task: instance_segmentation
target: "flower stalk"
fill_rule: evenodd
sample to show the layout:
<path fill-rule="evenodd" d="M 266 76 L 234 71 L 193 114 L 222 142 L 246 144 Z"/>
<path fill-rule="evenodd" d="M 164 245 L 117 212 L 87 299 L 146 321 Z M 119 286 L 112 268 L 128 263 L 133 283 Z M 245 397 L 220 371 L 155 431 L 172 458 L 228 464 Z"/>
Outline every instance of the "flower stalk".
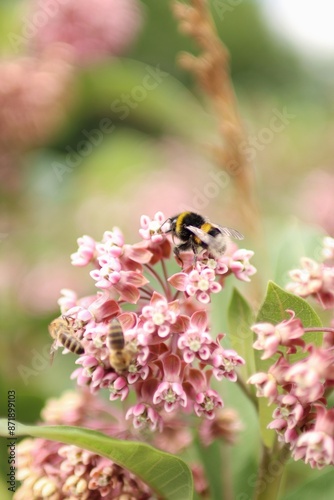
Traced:
<path fill-rule="evenodd" d="M 230 76 L 229 61 L 229 52 L 219 37 L 211 14 L 208 0 L 191 0 L 186 4 L 172 0 L 172 8 L 175 16 L 178 20 L 181 31 L 195 40 L 201 51 L 200 55 L 194 56 L 188 53 L 182 53 L 179 58 L 180 66 L 193 73 L 200 86 L 209 97 L 218 119 L 218 129 L 221 136 L 222 145 L 209 147 L 215 161 L 220 168 L 228 173 L 233 178 L 238 202 L 238 209 L 245 224 L 250 230 L 259 234 L 259 213 L 255 198 L 255 184 L 253 170 L 240 145 L 245 139 L 245 134 Z"/>

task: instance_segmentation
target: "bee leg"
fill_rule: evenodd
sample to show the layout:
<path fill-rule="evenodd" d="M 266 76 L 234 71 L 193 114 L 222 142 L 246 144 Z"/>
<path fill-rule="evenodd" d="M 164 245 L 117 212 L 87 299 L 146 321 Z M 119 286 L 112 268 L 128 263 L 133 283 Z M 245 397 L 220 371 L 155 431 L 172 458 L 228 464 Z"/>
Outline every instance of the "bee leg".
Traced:
<path fill-rule="evenodd" d="M 183 262 L 180 256 L 179 257 L 180 252 L 182 252 L 187 251 L 190 247 L 189 241 L 185 243 L 181 244 L 175 247 L 174 249 L 174 253 L 176 257 L 181 263 L 183 269 Z"/>
<path fill-rule="evenodd" d="M 62 316 L 62 317 L 66 322 L 69 327 L 70 325 L 70 317 L 63 315 Z M 71 318 L 72 320 L 74 319 L 72 318 Z"/>
<path fill-rule="evenodd" d="M 176 258 L 181 264 L 182 269 L 183 267 L 183 262 L 180 256 L 179 257 L 180 252 L 180 248 L 177 246 L 176 246 L 173 251 Z"/>
<path fill-rule="evenodd" d="M 54 360 L 56 349 L 57 351 L 56 344 L 56 339 L 52 344 L 51 348 L 50 349 L 50 366 L 52 366 Z"/>
<path fill-rule="evenodd" d="M 193 266 L 195 267 L 197 262 L 197 257 L 198 253 L 197 252 L 197 248 L 198 248 L 194 242 L 192 242 L 191 248 L 193 252 L 194 256 L 194 262 Z"/>

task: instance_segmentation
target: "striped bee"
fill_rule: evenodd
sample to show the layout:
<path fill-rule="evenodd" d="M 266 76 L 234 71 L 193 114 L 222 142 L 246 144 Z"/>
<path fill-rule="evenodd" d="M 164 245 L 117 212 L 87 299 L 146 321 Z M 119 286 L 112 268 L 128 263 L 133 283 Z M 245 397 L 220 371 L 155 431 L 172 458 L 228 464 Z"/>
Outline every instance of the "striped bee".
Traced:
<path fill-rule="evenodd" d="M 50 363 L 52 364 L 54 358 L 54 354 L 57 349 L 57 342 L 74 354 L 80 355 L 84 353 L 84 349 L 79 339 L 75 335 L 75 330 L 71 324 L 68 318 L 64 316 L 60 316 L 51 322 L 48 328 L 51 336 L 54 340 L 50 350 Z"/>
<path fill-rule="evenodd" d="M 202 250 L 206 249 L 213 258 L 218 258 L 225 253 L 226 245 L 226 236 L 241 240 L 243 236 L 240 232 L 234 229 L 212 223 L 207 219 L 200 215 L 193 212 L 183 212 L 166 220 L 162 225 L 160 229 L 166 224 L 166 229 L 162 232 L 167 233 L 171 233 L 173 238 L 176 236 L 181 243 L 175 246 L 174 251 L 175 256 L 181 260 L 179 256 L 180 252 L 188 250 L 192 250 L 195 256 Z"/>
<path fill-rule="evenodd" d="M 125 372 L 128 368 L 134 356 L 134 352 L 125 342 L 123 331 L 122 327 L 118 319 L 114 318 L 109 325 L 109 329 L 107 339 L 107 345 L 110 352 L 109 357 L 110 365 L 117 373 L 121 373 Z"/>

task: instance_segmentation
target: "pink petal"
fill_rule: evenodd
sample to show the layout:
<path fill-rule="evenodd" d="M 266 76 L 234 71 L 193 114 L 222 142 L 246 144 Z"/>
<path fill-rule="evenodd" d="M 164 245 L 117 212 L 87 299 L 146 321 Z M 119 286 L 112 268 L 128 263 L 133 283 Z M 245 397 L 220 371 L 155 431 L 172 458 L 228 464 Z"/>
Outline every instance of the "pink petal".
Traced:
<path fill-rule="evenodd" d="M 208 320 L 206 311 L 202 310 L 203 311 L 196 311 L 191 317 L 191 326 L 192 326 L 200 331 L 198 332 L 203 332 L 207 329 Z"/>
<path fill-rule="evenodd" d="M 198 301 L 204 304 L 206 304 L 210 303 L 210 295 L 205 292 L 200 292 L 196 294 L 196 297 Z"/>
<path fill-rule="evenodd" d="M 140 248 L 138 243 L 137 245 L 133 245 L 128 247 L 126 253 L 127 257 L 136 262 L 141 264 L 145 264 L 149 262 L 154 254 L 145 248 Z"/>
<path fill-rule="evenodd" d="M 172 286 L 178 290 L 183 291 L 185 292 L 188 281 L 188 275 L 185 273 L 181 272 L 175 274 L 168 279 L 168 281 Z"/>
<path fill-rule="evenodd" d="M 123 273 L 126 277 L 127 284 L 128 283 L 137 287 L 140 287 L 145 285 L 149 283 L 149 282 L 141 273 L 133 271 L 127 271 Z"/>
<path fill-rule="evenodd" d="M 119 284 L 114 287 L 118 292 L 120 295 L 121 299 L 133 304 L 137 303 L 140 297 L 140 293 L 136 287 L 132 285 L 119 285 Z"/>
<path fill-rule="evenodd" d="M 181 362 L 179 357 L 173 354 L 171 354 L 163 360 L 163 366 L 165 378 L 169 380 L 169 381 L 176 380 L 177 380 L 181 370 Z"/>

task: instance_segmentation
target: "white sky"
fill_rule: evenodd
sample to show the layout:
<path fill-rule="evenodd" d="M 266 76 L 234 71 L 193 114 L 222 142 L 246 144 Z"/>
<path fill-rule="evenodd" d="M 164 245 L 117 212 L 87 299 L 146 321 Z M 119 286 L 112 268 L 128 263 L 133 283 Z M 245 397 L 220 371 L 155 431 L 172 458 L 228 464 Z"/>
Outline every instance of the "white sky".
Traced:
<path fill-rule="evenodd" d="M 258 0 L 263 7 L 265 15 L 275 30 L 294 44 L 296 48 L 308 55 L 319 58 L 320 57 L 328 58 L 334 56 L 334 0 Z"/>

